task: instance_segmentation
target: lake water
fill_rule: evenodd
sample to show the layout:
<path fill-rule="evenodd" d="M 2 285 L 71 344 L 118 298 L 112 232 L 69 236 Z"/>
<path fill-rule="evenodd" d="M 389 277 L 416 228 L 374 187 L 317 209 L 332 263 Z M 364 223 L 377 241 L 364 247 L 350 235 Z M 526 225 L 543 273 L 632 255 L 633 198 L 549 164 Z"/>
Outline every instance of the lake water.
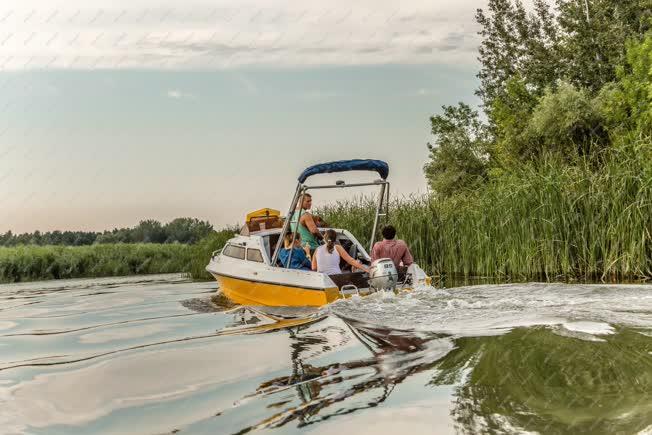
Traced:
<path fill-rule="evenodd" d="M 230 306 L 215 296 L 216 283 L 192 283 L 177 275 L 41 282 L 0 286 L 0 432 L 41 434 L 108 433 L 150 433 L 234 434 L 255 431 L 282 434 L 348 434 L 533 433 L 652 434 L 652 286 L 537 284 L 481 285 L 445 289 L 423 288 L 407 294 L 382 294 L 340 301 L 322 309 L 257 309 Z"/>

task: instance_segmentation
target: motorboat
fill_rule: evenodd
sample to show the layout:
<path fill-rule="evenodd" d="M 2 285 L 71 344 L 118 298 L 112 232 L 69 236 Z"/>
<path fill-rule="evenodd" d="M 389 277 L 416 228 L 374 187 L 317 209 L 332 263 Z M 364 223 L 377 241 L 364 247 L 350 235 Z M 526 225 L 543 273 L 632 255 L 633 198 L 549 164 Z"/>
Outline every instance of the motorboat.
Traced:
<path fill-rule="evenodd" d="M 303 203 L 303 198 L 309 191 L 321 189 L 338 189 L 371 186 L 377 186 L 379 191 L 368 251 L 347 228 L 333 228 L 337 234 L 337 241 L 351 256 L 370 268 L 370 273 L 353 270 L 342 260 L 342 274 L 330 275 L 314 271 L 291 269 L 283 266 L 278 258 L 286 234 L 293 231 L 296 238 L 297 228 L 291 229 L 290 218 L 283 219 L 279 210 L 265 208 L 248 214 L 240 233 L 228 241 L 222 249 L 214 252 L 206 269 L 216 279 L 223 294 L 237 304 L 253 306 L 320 306 L 354 295 L 364 296 L 381 290 L 402 291 L 411 289 L 418 285 L 430 285 L 430 277 L 414 262 L 405 270 L 398 270 L 390 259 L 378 259 L 372 263 L 369 253 L 373 248 L 381 218 L 387 219 L 389 199 L 388 164 L 382 161 L 357 159 L 319 164 L 308 167 L 300 174 L 287 216 L 292 216 L 298 205 Z M 348 184 L 341 179 L 332 184 L 312 185 L 305 184 L 309 177 L 320 174 L 348 172 L 349 171 L 366 171 L 379 173 L 380 178 L 374 181 Z M 331 228 L 318 228 L 322 233 Z M 299 220 L 303 211 L 299 209 Z"/>

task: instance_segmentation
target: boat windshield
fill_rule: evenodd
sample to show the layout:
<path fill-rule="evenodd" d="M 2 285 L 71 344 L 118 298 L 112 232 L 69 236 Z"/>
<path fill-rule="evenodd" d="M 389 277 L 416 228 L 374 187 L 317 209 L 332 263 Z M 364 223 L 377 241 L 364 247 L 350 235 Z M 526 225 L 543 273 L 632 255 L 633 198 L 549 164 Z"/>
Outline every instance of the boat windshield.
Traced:
<path fill-rule="evenodd" d="M 280 237 L 280 233 L 273 234 L 269 234 L 262 237 L 263 246 L 268 255 L 268 258 L 274 258 L 275 250 Z"/>

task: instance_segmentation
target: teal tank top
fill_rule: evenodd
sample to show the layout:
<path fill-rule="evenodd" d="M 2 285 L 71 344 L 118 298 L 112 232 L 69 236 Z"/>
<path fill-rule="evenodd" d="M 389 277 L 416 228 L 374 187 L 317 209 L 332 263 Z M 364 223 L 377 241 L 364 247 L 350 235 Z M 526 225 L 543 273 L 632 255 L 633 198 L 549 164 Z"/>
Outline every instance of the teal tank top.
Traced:
<path fill-rule="evenodd" d="M 319 246 L 319 242 L 309 230 L 303 225 L 298 225 L 298 232 L 300 235 L 302 240 L 302 244 L 308 243 L 311 249 L 315 249 Z M 297 225 L 298 215 L 299 211 L 298 210 L 293 213 L 290 222 L 290 227 L 292 232 L 296 231 Z M 302 211 L 301 216 L 308 214 L 304 211 Z"/>

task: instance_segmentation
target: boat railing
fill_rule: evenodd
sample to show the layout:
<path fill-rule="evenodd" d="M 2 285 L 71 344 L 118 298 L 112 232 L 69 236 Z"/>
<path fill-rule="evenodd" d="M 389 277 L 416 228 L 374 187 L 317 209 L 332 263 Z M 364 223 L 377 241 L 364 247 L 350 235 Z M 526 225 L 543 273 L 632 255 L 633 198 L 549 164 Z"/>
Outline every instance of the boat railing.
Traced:
<path fill-rule="evenodd" d="M 360 293 L 358 287 L 352 284 L 348 284 L 343 286 L 340 288 L 340 293 L 342 296 L 346 296 L 355 295 L 353 294 L 359 295 Z"/>

